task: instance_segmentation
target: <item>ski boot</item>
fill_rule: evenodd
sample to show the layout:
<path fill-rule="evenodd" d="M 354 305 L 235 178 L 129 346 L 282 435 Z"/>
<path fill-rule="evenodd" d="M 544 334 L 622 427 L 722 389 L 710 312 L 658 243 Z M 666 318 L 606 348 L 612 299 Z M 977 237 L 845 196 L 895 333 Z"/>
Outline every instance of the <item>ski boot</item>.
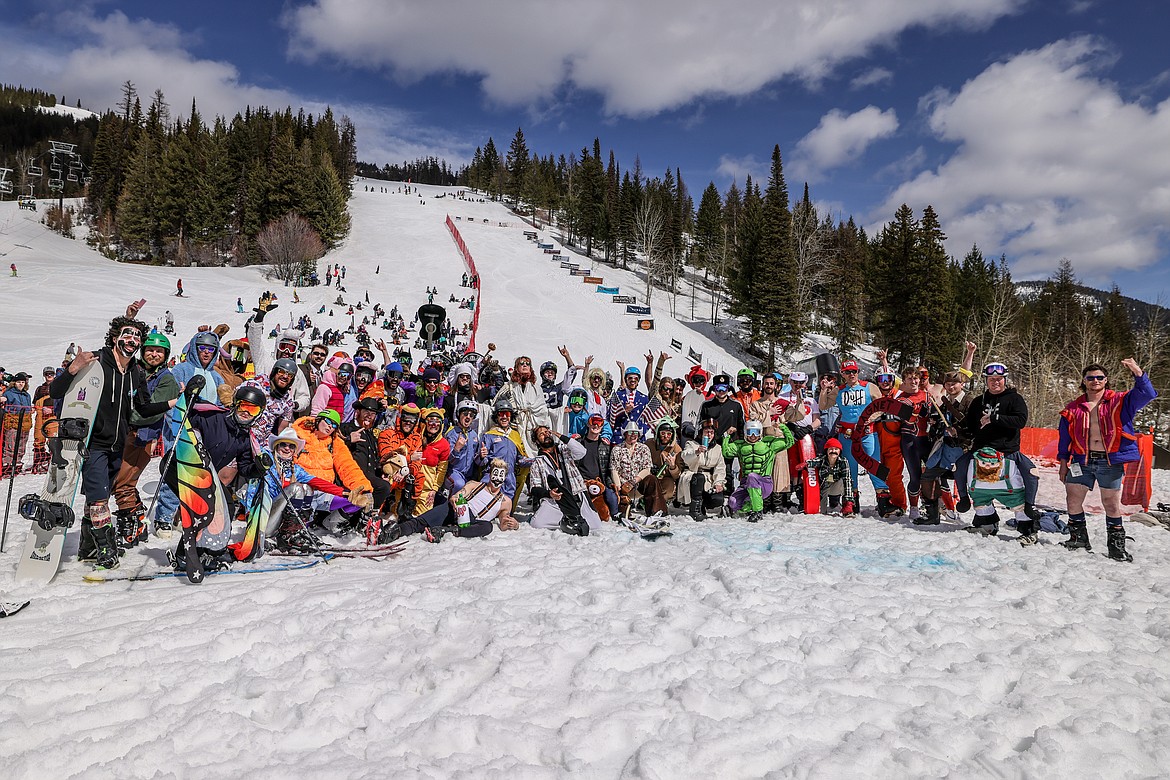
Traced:
<path fill-rule="evenodd" d="M 1107 528 L 1107 535 L 1108 555 L 1110 559 L 1125 562 L 1133 562 L 1133 556 L 1126 551 L 1125 545 L 1126 535 L 1122 526 L 1113 526 Z"/>
<path fill-rule="evenodd" d="M 124 549 L 132 548 L 147 538 L 147 528 L 144 517 L 146 509 L 140 504 L 129 509 L 119 510 L 115 513 L 115 525 L 119 545 Z"/>
<path fill-rule="evenodd" d="M 78 549 L 78 561 L 92 562 L 95 558 L 97 547 L 94 537 L 92 522 L 88 516 L 84 516 L 81 521 L 79 546 Z"/>
<path fill-rule="evenodd" d="M 963 514 L 971 510 L 972 505 L 969 497 L 961 497 L 956 504 L 956 510 L 959 514 Z"/>
<path fill-rule="evenodd" d="M 747 522 L 752 523 L 758 523 L 762 518 L 762 512 L 757 511 L 753 511 L 748 514 L 747 518 Z"/>
<path fill-rule="evenodd" d="M 910 506 L 908 513 L 909 519 L 915 524 L 922 524 L 919 521 L 921 517 L 920 510 L 918 506 Z"/>
<path fill-rule="evenodd" d="M 1019 534 L 1018 540 L 1022 547 L 1027 547 L 1036 544 L 1038 541 L 1039 522 L 1035 520 L 1023 520 L 1017 519 L 1016 527 Z"/>
<path fill-rule="evenodd" d="M 173 519 L 165 519 L 157 516 L 154 522 L 154 533 L 157 538 L 164 539 L 169 539 L 173 536 L 174 528 Z"/>
<path fill-rule="evenodd" d="M 95 570 L 108 570 L 118 568 L 120 561 L 120 552 L 117 541 L 115 529 L 111 522 L 104 525 L 92 527 L 92 537 L 94 545 L 93 560 Z"/>
<path fill-rule="evenodd" d="M 689 515 L 692 520 L 696 522 L 702 522 L 705 518 L 703 501 L 701 498 L 692 500 L 688 506 Z"/>
<path fill-rule="evenodd" d="M 940 519 L 939 504 L 937 500 L 927 500 L 925 504 L 925 516 L 916 516 L 912 515 L 912 520 L 915 525 L 936 525 L 940 524 Z"/>
<path fill-rule="evenodd" d="M 559 528 L 564 534 L 579 536 L 588 536 L 590 531 L 588 524 L 582 516 L 572 516 L 564 515 L 559 524 Z"/>
<path fill-rule="evenodd" d="M 1082 549 L 1091 552 L 1092 550 L 1087 531 L 1087 525 L 1084 520 L 1078 521 L 1070 520 L 1068 524 L 1069 539 L 1061 543 L 1063 547 L 1069 550 Z M 1124 540 L 1122 540 L 1122 546 L 1124 549 Z"/>
<path fill-rule="evenodd" d="M 428 526 L 423 529 L 422 534 L 424 540 L 430 543 L 440 543 L 445 535 L 449 533 L 455 535 L 456 529 L 446 526 L 442 526 L 434 527 Z"/>
<path fill-rule="evenodd" d="M 973 518 L 972 525 L 966 528 L 968 532 L 985 536 L 996 536 L 998 533 L 998 526 L 999 518 L 997 513 L 993 511 L 991 514 L 983 515 L 977 515 Z"/>
<path fill-rule="evenodd" d="M 879 517 L 883 518 L 888 518 L 893 514 L 893 509 L 888 492 L 881 491 L 876 494 L 876 510 Z"/>

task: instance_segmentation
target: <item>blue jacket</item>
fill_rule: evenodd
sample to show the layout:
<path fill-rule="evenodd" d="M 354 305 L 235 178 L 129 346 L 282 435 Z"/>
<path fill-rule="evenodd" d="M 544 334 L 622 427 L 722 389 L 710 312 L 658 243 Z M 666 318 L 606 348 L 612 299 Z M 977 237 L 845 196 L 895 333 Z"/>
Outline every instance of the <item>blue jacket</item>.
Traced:
<path fill-rule="evenodd" d="M 577 435 L 584 437 L 588 428 L 588 419 L 590 415 L 587 409 L 583 409 L 578 412 L 568 411 L 568 419 L 567 434 L 571 436 Z M 613 441 L 613 434 L 611 426 L 608 422 L 603 422 L 601 438 L 608 442 Z"/>
<path fill-rule="evenodd" d="M 170 370 L 172 376 L 181 386 L 185 386 L 196 373 L 203 375 L 206 383 L 199 395 L 199 400 L 218 405 L 217 389 L 224 381 L 221 375 L 213 368 L 218 356 L 212 360 L 207 368 L 203 368 L 200 364 L 193 336 L 184 349 L 185 361 L 179 363 Z M 179 411 L 176 407 L 167 417 L 167 422 L 164 431 L 164 439 L 168 447 L 177 436 L 180 419 Z"/>
<path fill-rule="evenodd" d="M 461 433 L 457 426 L 453 426 L 446 432 L 446 438 L 451 447 L 451 453 L 448 463 L 448 471 L 459 473 L 469 480 L 474 479 L 474 472 L 477 466 L 483 465 L 479 462 L 480 436 L 475 427 L 470 428 L 465 435 L 467 440 L 462 450 L 456 451 L 456 443 Z"/>

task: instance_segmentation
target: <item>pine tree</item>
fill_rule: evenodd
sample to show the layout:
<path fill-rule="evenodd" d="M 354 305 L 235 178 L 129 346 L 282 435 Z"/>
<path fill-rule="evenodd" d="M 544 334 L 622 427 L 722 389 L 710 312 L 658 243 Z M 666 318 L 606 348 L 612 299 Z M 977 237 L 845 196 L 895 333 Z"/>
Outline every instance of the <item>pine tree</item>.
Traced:
<path fill-rule="evenodd" d="M 792 350 L 802 343 L 801 313 L 796 304 L 796 261 L 794 253 L 792 216 L 779 145 L 773 149 L 771 170 L 763 204 L 763 232 L 762 261 L 756 284 L 755 305 L 763 310 L 763 334 L 768 342 L 767 370 L 772 372 L 775 368 L 777 348 Z"/>
<path fill-rule="evenodd" d="M 518 127 L 508 151 L 505 164 L 507 172 L 507 181 L 505 192 L 519 208 L 522 200 L 525 180 L 529 164 L 529 152 L 522 129 Z"/>
<path fill-rule="evenodd" d="M 748 344 L 753 346 L 759 343 L 765 313 L 755 303 L 757 285 L 762 271 L 762 249 L 764 229 L 763 199 L 758 188 L 748 176 L 745 182 L 745 194 L 736 229 L 736 248 L 734 269 L 730 275 L 731 315 L 747 318 L 748 326 Z"/>
<path fill-rule="evenodd" d="M 1100 314 L 1098 328 L 1105 359 L 1118 361 L 1134 355 L 1136 351 L 1136 342 L 1131 319 L 1131 315 L 1118 286 L 1114 284 Z"/>
<path fill-rule="evenodd" d="M 914 279 L 918 282 L 913 287 L 911 312 L 914 316 L 913 330 L 918 343 L 916 352 L 919 365 L 924 365 L 936 373 L 949 368 L 958 355 L 960 345 L 956 334 L 953 290 L 951 284 L 952 274 L 944 243 L 946 238 L 937 215 L 932 206 L 926 205 L 919 226 Z"/>

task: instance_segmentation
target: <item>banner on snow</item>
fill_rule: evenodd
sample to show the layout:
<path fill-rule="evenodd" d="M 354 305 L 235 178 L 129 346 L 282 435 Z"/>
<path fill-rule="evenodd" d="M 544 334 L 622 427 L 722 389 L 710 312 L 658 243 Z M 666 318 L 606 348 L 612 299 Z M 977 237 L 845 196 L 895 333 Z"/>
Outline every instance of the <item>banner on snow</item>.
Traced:
<path fill-rule="evenodd" d="M 592 269 L 586 269 L 574 268 L 570 270 L 572 276 L 577 276 L 588 277 L 592 273 Z"/>
<path fill-rule="evenodd" d="M 671 348 L 681 352 L 682 346 L 682 342 L 676 339 L 671 339 Z"/>
<path fill-rule="evenodd" d="M 626 308 L 626 313 L 643 316 L 651 314 L 651 306 L 627 305 Z"/>
<path fill-rule="evenodd" d="M 620 287 L 615 286 L 611 287 L 598 286 L 596 289 L 596 292 L 601 294 L 608 295 L 616 295 L 619 293 Z"/>
<path fill-rule="evenodd" d="M 702 364 L 702 354 L 697 352 L 691 347 L 688 352 L 689 358 L 697 364 Z"/>
<path fill-rule="evenodd" d="M 589 284 L 594 284 L 598 285 L 602 284 L 604 280 L 603 277 L 585 276 L 582 283 Z"/>
<path fill-rule="evenodd" d="M 654 319 L 638 319 L 637 322 L 637 328 L 640 330 L 654 330 Z"/>
<path fill-rule="evenodd" d="M 632 295 L 614 295 L 612 301 L 614 304 L 637 304 L 637 297 Z"/>
<path fill-rule="evenodd" d="M 560 267 L 563 269 L 569 269 L 573 265 L 566 261 L 564 261 L 560 263 Z"/>

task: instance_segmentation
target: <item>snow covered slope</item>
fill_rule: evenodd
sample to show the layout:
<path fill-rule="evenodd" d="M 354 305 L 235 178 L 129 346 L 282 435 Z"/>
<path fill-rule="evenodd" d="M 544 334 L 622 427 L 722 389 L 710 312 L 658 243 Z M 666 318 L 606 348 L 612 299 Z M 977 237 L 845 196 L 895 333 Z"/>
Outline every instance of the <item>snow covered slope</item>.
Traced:
<path fill-rule="evenodd" d="M 530 530 L 433 545 L 415 542 L 389 562 L 346 560 L 298 573 L 212 577 L 198 588 L 178 581 L 86 584 L 72 559 L 47 589 L 17 587 L 11 570 L 27 524 L 14 513 L 0 565 L 0 595 L 34 600 L 28 610 L 0 622 L 0 753 L 5 778 L 563 777 L 1154 777 L 1170 763 L 1170 667 L 1165 652 L 1170 630 L 1170 533 L 1130 523 L 1135 564 L 1108 562 L 1098 505 L 1090 533 L 1098 554 L 1066 553 L 1053 533 L 1029 550 L 1005 539 L 977 539 L 949 525 L 926 531 L 902 522 L 766 516 L 763 522 L 676 520 L 674 537 L 647 544 L 612 526 L 584 539 Z M 116 265 L 44 230 L 4 203 L 0 208 L 0 253 L 20 268 L 21 278 L 0 277 L 0 364 L 24 371 L 57 361 L 70 339 L 90 346 L 126 300 L 146 296 L 148 319 L 172 307 L 184 334 L 203 321 L 244 324 L 233 305 L 269 287 L 257 269 L 174 269 Z M 540 273 L 543 260 L 516 229 L 480 224 L 464 233 L 484 277 L 483 337 L 538 357 L 564 341 L 608 359 L 660 348 L 567 281 Z M 346 263 L 348 296 L 416 306 L 427 283 L 458 293 L 459 259 L 442 221 L 444 199 L 364 192 L 360 181 L 353 201 L 354 233 L 328 260 Z M 124 569 L 160 566 L 164 547 L 156 540 L 127 554 Z M 280 313 L 304 313 L 337 293 L 302 289 L 303 307 L 282 296 Z M 1041 502 L 1064 505 L 1054 473 L 1043 470 Z M 1170 501 L 1170 476 L 1155 471 L 1155 501 Z M 20 477 L 14 496 L 37 489 L 39 478 Z M 180 275 L 190 299 L 168 298 Z M 497 208 L 477 203 L 489 220 L 508 221 Z"/>

